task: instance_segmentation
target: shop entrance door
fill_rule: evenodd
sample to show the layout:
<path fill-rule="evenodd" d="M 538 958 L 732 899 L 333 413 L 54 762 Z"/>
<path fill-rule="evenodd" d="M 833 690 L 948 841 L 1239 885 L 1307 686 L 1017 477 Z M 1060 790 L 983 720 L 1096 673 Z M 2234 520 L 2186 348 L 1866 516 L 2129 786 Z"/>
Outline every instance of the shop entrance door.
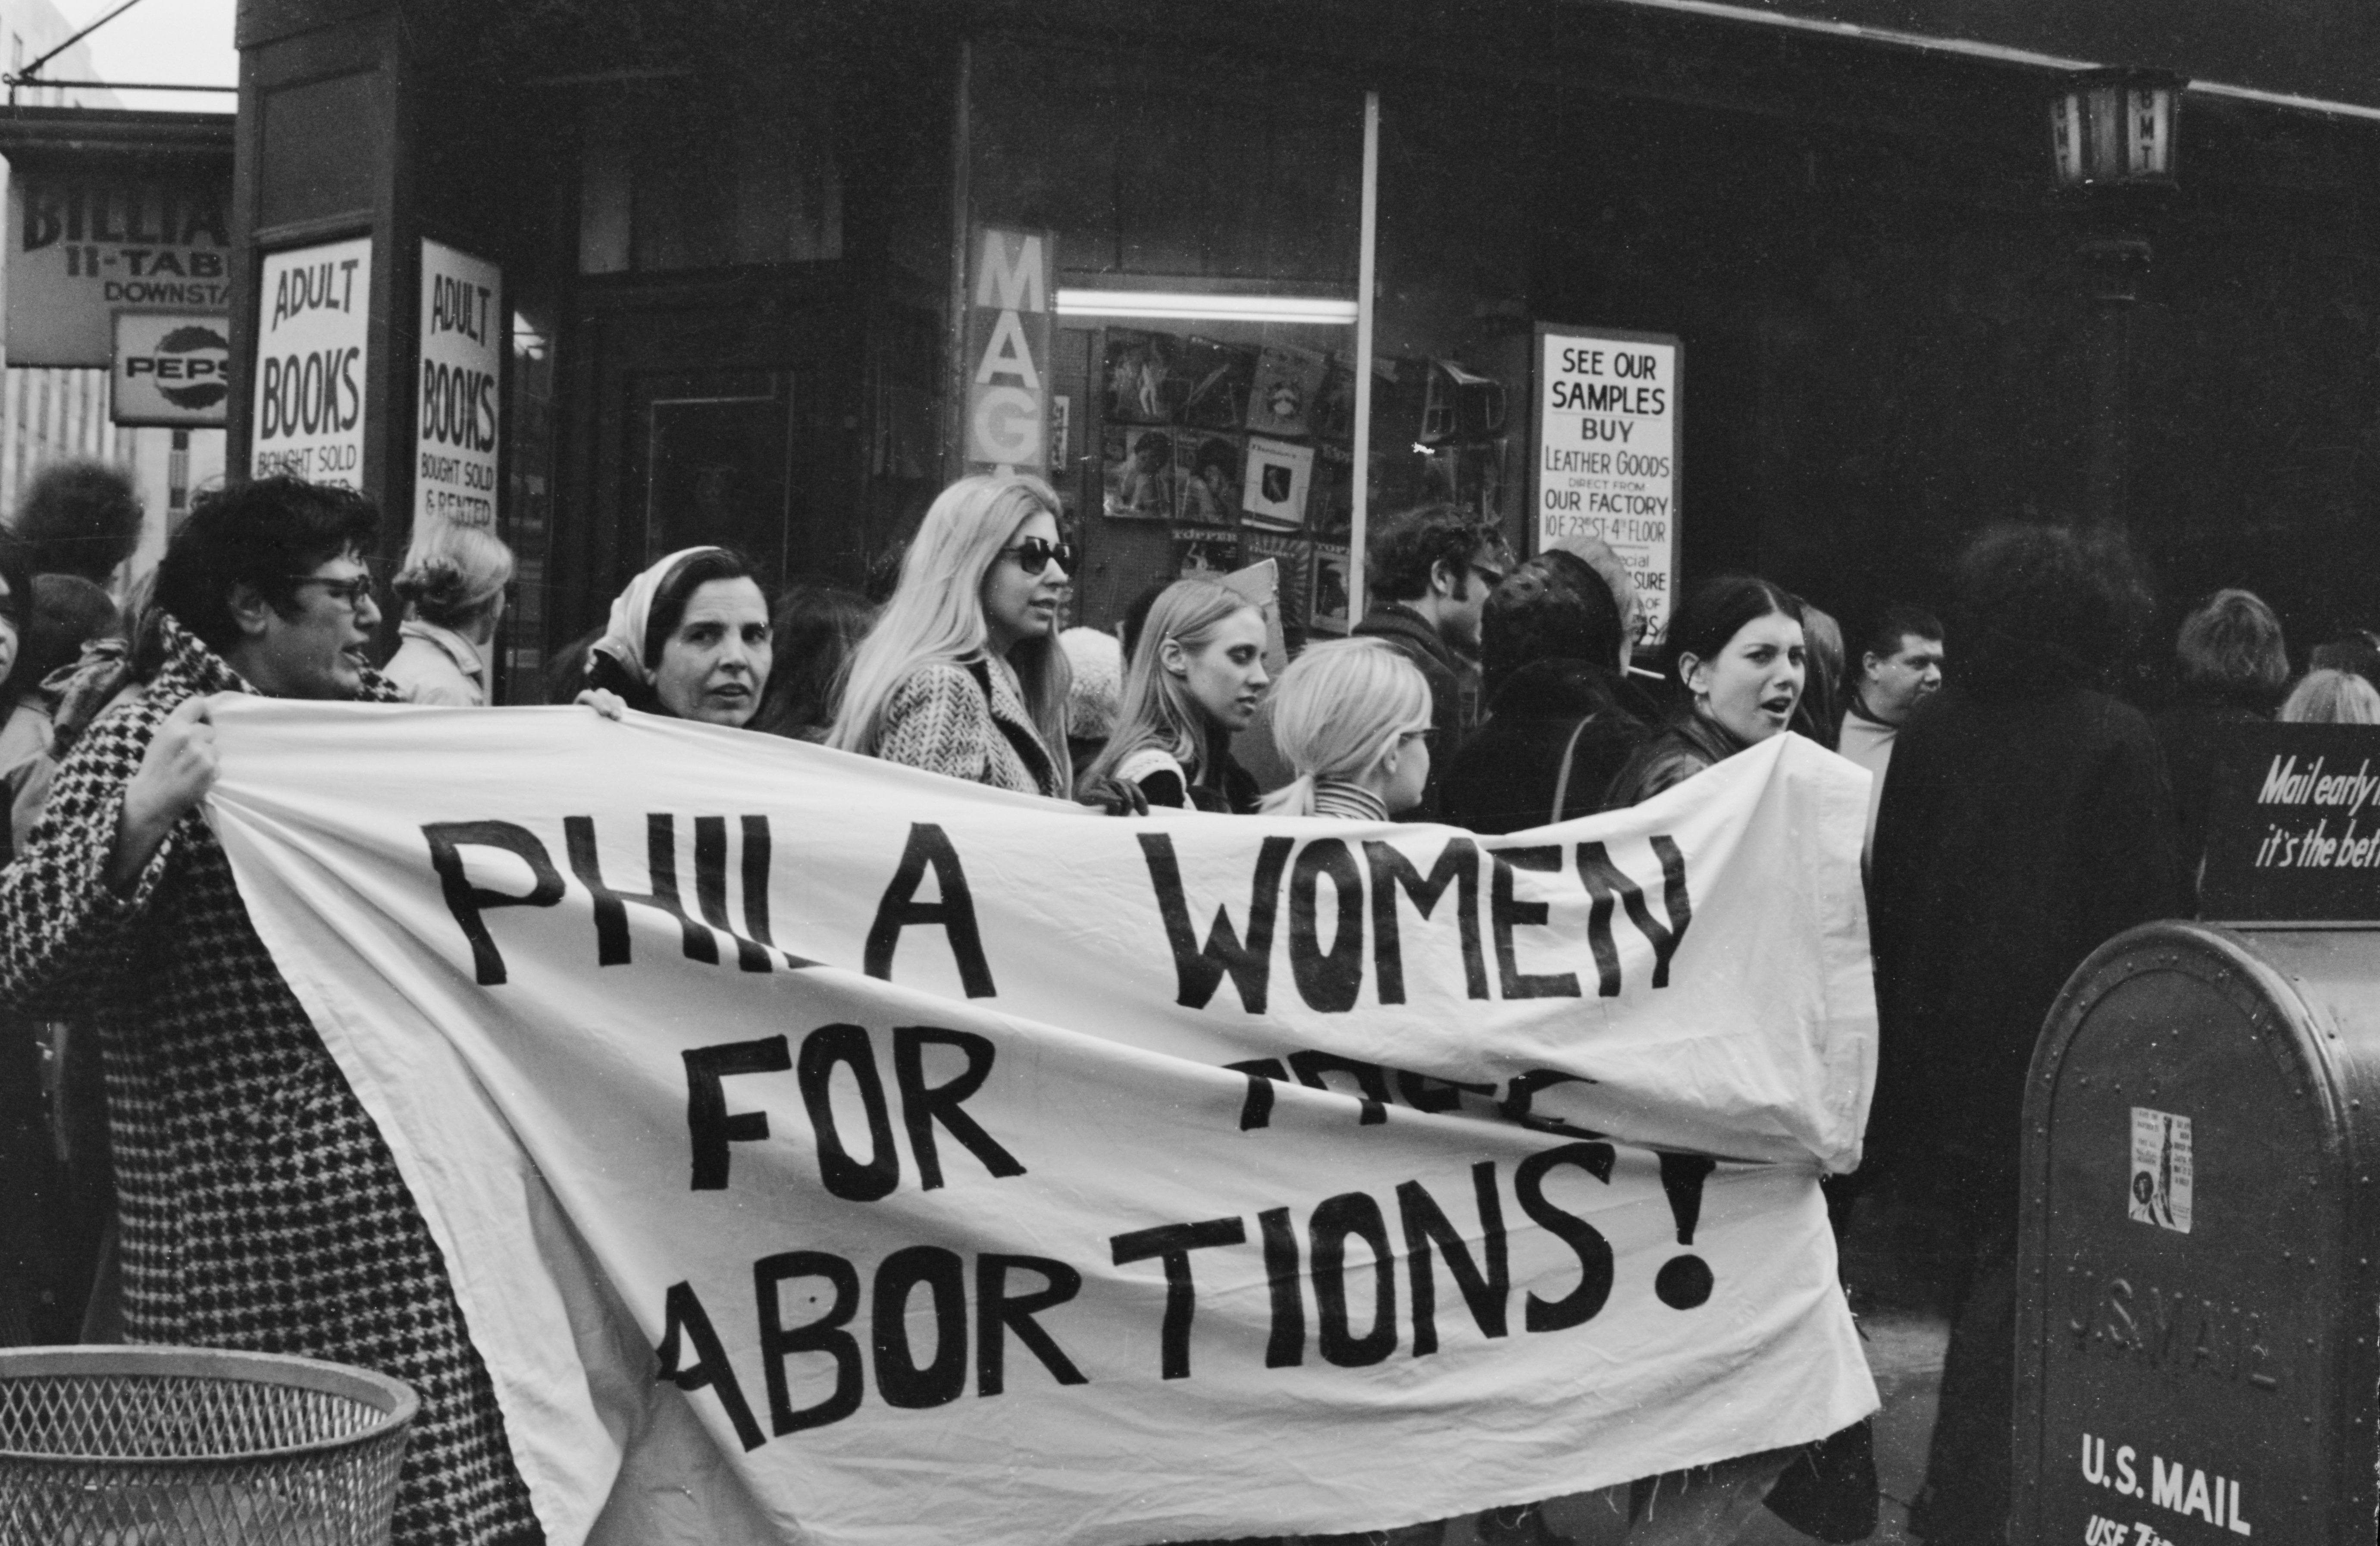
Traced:
<path fill-rule="evenodd" d="M 857 382 L 859 331 L 836 298 L 747 281 L 709 286 L 653 286 L 594 295 L 579 315 L 580 521 L 560 513 L 552 554 L 557 599 L 567 603 L 555 642 L 603 621 L 611 598 L 641 568 L 677 548 L 711 543 L 734 547 L 750 558 L 771 591 L 802 579 L 856 585 L 863 575 L 865 533 L 856 513 L 856 408 L 835 383 Z"/>

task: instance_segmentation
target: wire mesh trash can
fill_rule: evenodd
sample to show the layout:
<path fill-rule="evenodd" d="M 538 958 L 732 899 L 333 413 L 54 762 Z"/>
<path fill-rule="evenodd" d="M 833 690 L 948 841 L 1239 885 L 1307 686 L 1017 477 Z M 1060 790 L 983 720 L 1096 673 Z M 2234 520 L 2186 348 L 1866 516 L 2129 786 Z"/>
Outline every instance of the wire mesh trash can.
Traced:
<path fill-rule="evenodd" d="M 388 1540 L 395 1484 L 418 1397 L 403 1382 L 342 1365 L 276 1355 L 174 1347 L 113 1346 L 0 1350 L 0 1546 L 379 1546 Z"/>

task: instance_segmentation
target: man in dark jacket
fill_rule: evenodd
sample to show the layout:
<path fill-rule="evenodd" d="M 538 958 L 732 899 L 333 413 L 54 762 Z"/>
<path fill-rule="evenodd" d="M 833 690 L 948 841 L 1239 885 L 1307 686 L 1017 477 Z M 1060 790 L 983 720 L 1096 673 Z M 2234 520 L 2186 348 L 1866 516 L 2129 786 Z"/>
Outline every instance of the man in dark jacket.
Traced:
<path fill-rule="evenodd" d="M 1498 586 L 1486 603 L 1482 624 L 1482 661 L 1490 712 L 1485 724 L 1453 758 L 1443 785 L 1443 819 L 1475 832 L 1500 834 L 1592 813 L 1621 766 L 1649 732 L 1616 700 L 1614 666 L 1622 636 L 1621 615 L 1602 578 L 1570 553 L 1548 552 L 1524 563 Z"/>
<path fill-rule="evenodd" d="M 1463 710 L 1464 685 L 1471 673 L 1469 659 L 1478 651 L 1482 612 L 1488 595 L 1501 580 L 1510 561 L 1501 536 L 1494 527 L 1447 503 L 1421 505 L 1385 521 L 1367 545 L 1367 581 L 1375 604 L 1353 631 L 1355 636 L 1382 639 L 1405 653 L 1427 678 L 1432 693 L 1436 754 L 1421 802 L 1404 820 L 1435 821 L 1440 818 L 1441 769 L 1450 764 L 1475 717 Z"/>
<path fill-rule="evenodd" d="M 1912 1529 L 1932 1543 L 2002 1541 L 2009 1504 L 2014 1328 L 2014 1259 L 2023 1088 L 2035 1041 L 2062 984 L 2095 947 L 2126 929 L 2180 910 L 2170 795 L 2158 742 L 2143 714 L 2088 686 L 2093 675 L 2120 658 L 2145 614 L 2145 595 L 2121 546 L 2046 526 L 1987 532 L 1961 559 L 1951 626 L 1962 643 L 1960 678 L 1917 708 L 1900 735 L 1877 815 L 1870 887 L 1881 1041 L 1879 1078 L 1869 1132 L 1871 1160 L 1915 1202 L 1945 1214 L 1973 1255 L 1951 1295 L 1954 1321 L 1925 1486 L 1912 1512 Z"/>
<path fill-rule="evenodd" d="M 2176 640 L 2182 687 L 2179 700 L 2152 721 L 2164 752 L 2175 798 L 2178 857 L 2184 883 L 2193 896 L 2205 845 L 2216 757 L 2240 726 L 2267 722 L 2289 684 L 2289 662 L 2280 621 L 2268 605 L 2246 590 L 2229 589 L 2218 591 L 2186 618 Z"/>

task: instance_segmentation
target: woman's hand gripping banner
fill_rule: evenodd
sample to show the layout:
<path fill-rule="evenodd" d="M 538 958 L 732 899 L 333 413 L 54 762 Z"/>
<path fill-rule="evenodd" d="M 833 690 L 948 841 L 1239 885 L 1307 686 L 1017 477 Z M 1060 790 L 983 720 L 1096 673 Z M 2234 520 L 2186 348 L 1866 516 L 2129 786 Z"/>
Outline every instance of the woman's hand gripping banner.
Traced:
<path fill-rule="evenodd" d="M 1388 1527 L 1596 1487 L 1825 1436 L 1876 1406 L 1840 1285 L 1816 1177 L 1855 1164 L 1874 1067 L 1875 1019 L 1858 868 L 1865 776 L 1798 736 L 1781 736 L 1634 810 L 1496 839 L 1430 826 L 1244 818 L 1111 819 L 759 735 L 574 710 L 377 709 L 239 700 L 216 706 L 223 776 L 209 808 L 260 932 L 395 1155 L 443 1251 L 550 1540 L 1081 1546 Z"/>

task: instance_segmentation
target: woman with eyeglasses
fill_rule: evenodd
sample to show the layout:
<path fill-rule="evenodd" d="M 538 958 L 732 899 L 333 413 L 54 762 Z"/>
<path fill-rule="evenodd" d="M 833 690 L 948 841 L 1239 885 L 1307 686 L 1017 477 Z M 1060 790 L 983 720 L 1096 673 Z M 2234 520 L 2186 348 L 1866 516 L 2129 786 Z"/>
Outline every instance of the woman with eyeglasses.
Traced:
<path fill-rule="evenodd" d="M 1422 801 L 1430 771 L 1433 702 L 1428 680 L 1396 647 L 1366 638 L 1312 644 L 1286 668 L 1273 693 L 1272 727 L 1278 749 L 1296 776 L 1261 802 L 1265 814 L 1310 815 L 1385 822 Z"/>
<path fill-rule="evenodd" d="M 774 658 L 770 605 L 747 561 L 729 549 L 705 546 L 674 552 L 638 575 L 613 603 L 606 630 L 588 653 L 588 689 L 578 700 L 616 719 L 622 708 L 734 728 L 745 727 L 757 714 Z"/>
<path fill-rule="evenodd" d="M 1252 723 L 1270 679 L 1263 660 L 1268 635 L 1262 609 L 1244 596 L 1210 580 L 1189 578 L 1170 585 L 1149 608 L 1126 678 L 1115 729 L 1082 782 L 1085 797 L 1099 797 L 1114 783 L 1134 785 L 1149 805 L 1239 814 L 1253 813 L 1259 798 L 1257 784 L 1231 757 L 1231 736 Z"/>
<path fill-rule="evenodd" d="M 1061 606 L 1075 560 L 1057 524 L 1058 498 L 1047 483 L 1036 478 L 979 475 L 960 480 L 936 497 L 905 556 L 898 584 L 874 627 L 853 654 L 830 746 L 1025 794 L 1065 798 L 1073 783 L 1066 731 L 1068 664 L 1057 639 Z"/>
<path fill-rule="evenodd" d="M 488 659 L 515 568 L 514 554 L 503 541 L 485 529 L 443 525 L 418 547 L 391 586 L 407 605 L 398 648 L 382 672 L 413 703 L 471 707 L 486 705 L 490 680 Z"/>

